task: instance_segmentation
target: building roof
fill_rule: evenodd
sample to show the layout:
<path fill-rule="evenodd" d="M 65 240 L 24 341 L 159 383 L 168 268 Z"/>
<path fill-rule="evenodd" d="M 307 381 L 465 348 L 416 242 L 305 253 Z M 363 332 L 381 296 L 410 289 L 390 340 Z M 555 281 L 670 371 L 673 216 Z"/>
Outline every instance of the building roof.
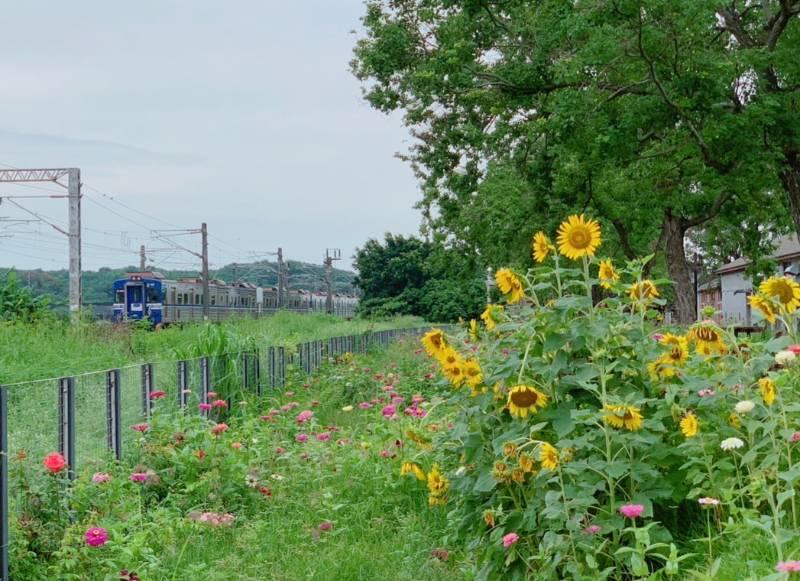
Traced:
<path fill-rule="evenodd" d="M 796 234 L 781 236 L 776 240 L 777 244 L 775 251 L 771 255 L 774 259 L 778 260 L 797 257 L 800 257 L 800 243 Z M 718 274 L 724 274 L 744 270 L 751 262 L 746 258 L 742 257 L 720 267 L 716 272 Z"/>

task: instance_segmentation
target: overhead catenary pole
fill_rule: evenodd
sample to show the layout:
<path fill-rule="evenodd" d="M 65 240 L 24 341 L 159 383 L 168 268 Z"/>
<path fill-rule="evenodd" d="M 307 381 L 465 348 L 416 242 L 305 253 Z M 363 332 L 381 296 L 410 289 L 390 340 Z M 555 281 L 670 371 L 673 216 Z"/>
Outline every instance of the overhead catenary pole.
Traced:
<path fill-rule="evenodd" d="M 146 268 L 146 258 L 145 245 L 140 245 L 140 250 L 139 255 L 140 259 L 140 263 L 139 267 L 141 272 L 144 272 Z"/>
<path fill-rule="evenodd" d="M 282 248 L 279 246 L 277 255 L 278 267 L 278 308 L 282 308 L 284 306 L 285 300 L 284 296 L 285 290 L 284 267 L 283 256 Z"/>
<path fill-rule="evenodd" d="M 332 280 L 333 260 L 341 260 L 341 251 L 338 249 L 326 249 L 324 264 L 325 268 L 326 302 L 326 312 L 329 314 L 333 314 L 333 284 Z"/>
<path fill-rule="evenodd" d="M 203 300 L 203 319 L 208 321 L 209 315 L 210 296 L 209 281 L 208 248 L 208 238 L 207 225 L 204 221 L 201 226 L 202 248 L 202 278 Z"/>

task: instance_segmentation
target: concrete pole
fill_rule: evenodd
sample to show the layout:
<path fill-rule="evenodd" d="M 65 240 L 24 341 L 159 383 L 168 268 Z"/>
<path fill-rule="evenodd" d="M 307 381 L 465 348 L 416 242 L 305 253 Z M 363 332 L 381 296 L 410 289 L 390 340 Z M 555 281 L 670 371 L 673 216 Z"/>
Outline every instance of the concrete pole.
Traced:
<path fill-rule="evenodd" d="M 203 320 L 207 321 L 209 317 L 210 294 L 209 283 L 208 254 L 208 239 L 207 224 L 203 222 L 201 226 L 202 248 L 202 278 L 203 300 Z"/>
<path fill-rule="evenodd" d="M 140 272 L 144 272 L 146 268 L 146 258 L 145 247 L 144 245 L 140 245 Z"/>
<path fill-rule="evenodd" d="M 325 267 L 325 282 L 327 295 L 326 300 L 326 312 L 331 315 L 333 312 L 332 269 L 333 259 L 326 250 Z"/>
<path fill-rule="evenodd" d="M 81 271 L 81 199 L 80 169 L 74 168 L 68 170 L 69 229 L 69 307 L 71 315 L 75 318 L 79 316 L 82 300 Z"/>
<path fill-rule="evenodd" d="M 278 265 L 278 308 L 282 308 L 284 305 L 284 295 L 285 289 L 284 272 L 284 268 L 282 248 L 279 247 L 277 255 Z"/>

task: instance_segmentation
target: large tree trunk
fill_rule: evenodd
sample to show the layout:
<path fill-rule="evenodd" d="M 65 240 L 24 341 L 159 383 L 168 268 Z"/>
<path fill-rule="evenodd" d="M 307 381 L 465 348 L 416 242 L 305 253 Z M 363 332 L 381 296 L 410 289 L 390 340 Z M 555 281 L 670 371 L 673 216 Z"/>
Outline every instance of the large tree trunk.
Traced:
<path fill-rule="evenodd" d="M 779 176 L 788 198 L 790 212 L 798 237 L 800 237 L 800 153 L 796 150 L 793 149 L 785 151 L 786 158 L 779 172 Z"/>
<path fill-rule="evenodd" d="M 689 266 L 685 256 L 684 238 L 687 227 L 681 217 L 674 215 L 671 209 L 667 209 L 664 218 L 664 231 L 665 253 L 668 272 L 674 284 L 675 294 L 675 304 L 676 322 L 682 324 L 688 324 L 696 321 L 696 298 L 694 286 L 691 279 Z"/>

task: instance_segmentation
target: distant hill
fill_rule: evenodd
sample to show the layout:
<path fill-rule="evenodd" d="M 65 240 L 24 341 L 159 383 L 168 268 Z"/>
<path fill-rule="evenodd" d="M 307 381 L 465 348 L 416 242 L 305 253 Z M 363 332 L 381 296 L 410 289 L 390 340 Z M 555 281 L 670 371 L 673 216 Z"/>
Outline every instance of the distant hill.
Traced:
<path fill-rule="evenodd" d="M 17 270 L 20 282 L 29 287 L 38 295 L 46 295 L 51 297 L 51 304 L 55 306 L 66 305 L 68 294 L 68 270 L 47 271 L 38 269 L 36 270 Z M 277 286 L 277 263 L 266 261 L 230 264 L 211 272 L 211 277 L 228 282 L 239 280 L 267 287 Z M 111 286 L 114 280 L 124 277 L 126 272 L 139 271 L 138 267 L 132 266 L 124 268 L 102 268 L 97 271 L 83 271 L 83 301 L 87 304 L 110 304 L 112 300 Z M 295 261 L 287 261 L 288 271 L 288 285 L 290 289 L 324 290 L 324 266 Z M 334 291 L 338 293 L 352 293 L 355 273 L 349 271 L 334 269 L 333 274 Z M 158 270 L 168 279 L 199 276 L 198 271 Z M 0 267 L 0 281 L 10 269 Z"/>

